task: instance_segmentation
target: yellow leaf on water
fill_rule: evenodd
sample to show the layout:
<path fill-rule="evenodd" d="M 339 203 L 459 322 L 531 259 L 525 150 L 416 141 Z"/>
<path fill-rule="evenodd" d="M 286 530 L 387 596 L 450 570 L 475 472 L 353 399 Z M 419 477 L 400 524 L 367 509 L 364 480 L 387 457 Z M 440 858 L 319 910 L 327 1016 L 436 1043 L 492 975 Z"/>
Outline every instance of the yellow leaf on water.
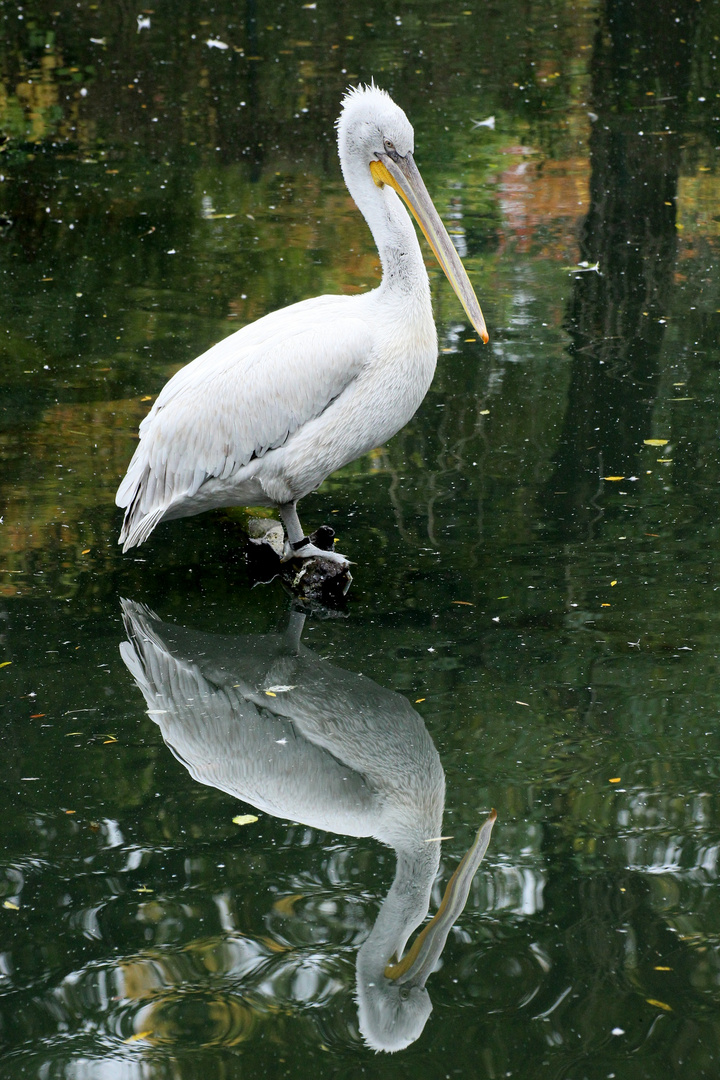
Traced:
<path fill-rule="evenodd" d="M 240 815 L 235 816 L 232 820 L 234 824 L 240 825 L 244 825 L 248 824 L 253 823 L 259 820 L 257 816 L 250 814 Z"/>
<path fill-rule="evenodd" d="M 4 900 L 3 907 L 6 909 L 15 910 L 19 910 L 19 906 L 13 902 L 8 900 Z"/>
<path fill-rule="evenodd" d="M 643 441 L 644 445 L 653 446 L 662 446 L 666 445 L 670 441 L 666 438 L 651 438 L 649 439 L 644 439 Z"/>
<path fill-rule="evenodd" d="M 617 580 L 612 580 L 610 584 L 612 585 L 610 586 L 614 586 L 617 584 Z"/>
<path fill-rule="evenodd" d="M 124 1041 L 125 1044 L 129 1044 L 141 1040 L 146 1039 L 152 1036 L 153 1032 L 149 1030 L 145 1031 L 134 1034 L 125 1040 Z"/>
<path fill-rule="evenodd" d="M 8 661 L 0 663 L 0 668 L 7 667 L 5 666 L 9 666 L 13 663 L 11 661 Z"/>
<path fill-rule="evenodd" d="M 265 690 L 264 693 L 268 696 L 275 697 L 278 695 L 274 692 L 269 690 Z"/>
<path fill-rule="evenodd" d="M 425 701 L 427 699 L 423 697 L 421 698 L 415 699 L 415 703 L 420 703 Z"/>
<path fill-rule="evenodd" d="M 88 553 L 92 550 L 89 548 L 88 549 L 84 549 L 81 553 L 83 555 Z"/>
<path fill-rule="evenodd" d="M 656 966 L 655 965 L 654 970 L 659 971 L 669 971 L 673 970 L 671 967 L 667 966 Z"/>
<path fill-rule="evenodd" d="M 614 778 L 609 778 L 608 782 L 613 783 L 618 783 L 622 782 L 620 777 L 616 777 Z"/>
<path fill-rule="evenodd" d="M 623 476 L 619 476 L 611 475 L 602 477 L 603 480 L 608 481 L 620 481 L 626 478 Z"/>
<path fill-rule="evenodd" d="M 656 999 L 645 999 L 647 1003 L 651 1005 L 661 1009 L 665 1011 L 673 1011 L 671 1006 L 663 1002 Z"/>

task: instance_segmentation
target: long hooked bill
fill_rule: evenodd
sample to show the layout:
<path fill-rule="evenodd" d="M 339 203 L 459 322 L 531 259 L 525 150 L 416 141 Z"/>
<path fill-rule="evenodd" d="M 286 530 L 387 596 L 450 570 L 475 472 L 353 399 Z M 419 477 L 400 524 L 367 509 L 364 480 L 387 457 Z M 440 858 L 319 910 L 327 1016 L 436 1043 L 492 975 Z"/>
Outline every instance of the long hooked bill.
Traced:
<path fill-rule="evenodd" d="M 410 949 L 398 963 L 387 965 L 384 975 L 400 985 L 409 983 L 423 987 L 428 977 L 434 969 L 443 949 L 450 930 L 464 909 L 473 878 L 486 852 L 497 815 L 494 808 L 477 833 L 474 842 L 459 864 L 447 885 L 445 893 L 436 914 L 418 936 Z"/>
<path fill-rule="evenodd" d="M 434 206 L 412 156 L 410 152 L 403 157 L 398 156 L 396 160 L 387 155 L 370 162 L 370 169 L 376 185 L 388 184 L 403 198 L 418 223 L 456 294 L 460 300 L 472 324 L 485 344 L 489 340 L 485 322 L 480 306 L 461 260 Z"/>

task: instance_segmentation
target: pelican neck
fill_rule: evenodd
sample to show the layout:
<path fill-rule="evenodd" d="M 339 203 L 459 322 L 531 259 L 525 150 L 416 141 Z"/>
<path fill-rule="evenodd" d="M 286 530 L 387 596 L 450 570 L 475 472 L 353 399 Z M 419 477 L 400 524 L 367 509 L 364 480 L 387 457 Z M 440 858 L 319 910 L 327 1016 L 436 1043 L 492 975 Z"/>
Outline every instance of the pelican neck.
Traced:
<path fill-rule="evenodd" d="M 420 245 L 411 217 L 400 198 L 388 185 L 377 187 L 368 169 L 364 175 L 344 168 L 345 180 L 351 194 L 370 229 L 379 254 L 382 270 L 381 292 L 385 294 L 398 294 L 410 297 L 426 306 L 430 307 L 430 285 Z"/>

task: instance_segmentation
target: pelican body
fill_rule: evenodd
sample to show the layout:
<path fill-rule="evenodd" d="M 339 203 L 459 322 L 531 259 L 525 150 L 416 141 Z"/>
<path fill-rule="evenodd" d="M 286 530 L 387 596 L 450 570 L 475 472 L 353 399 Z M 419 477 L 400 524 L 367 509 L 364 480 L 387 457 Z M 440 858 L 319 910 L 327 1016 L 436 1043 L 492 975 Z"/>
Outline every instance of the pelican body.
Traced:
<path fill-rule="evenodd" d="M 140 441 L 115 500 L 126 511 L 119 540 L 124 551 L 145 541 L 159 522 L 232 505 L 278 507 L 287 535 L 284 558 L 320 556 L 348 564 L 342 554 L 318 550 L 304 535 L 296 512 L 297 501 L 317 488 L 329 474 L 389 439 L 412 418 L 431 384 L 437 360 L 437 337 L 432 314 L 429 283 L 417 235 L 400 198 L 407 203 L 480 336 L 487 342 L 486 323 L 465 271 L 413 161 L 414 132 L 405 114 L 386 93 L 373 85 L 348 91 L 337 123 L 339 156 L 345 183 L 374 236 L 382 266 L 381 285 L 369 293 L 352 296 L 327 295 L 301 301 L 245 326 L 185 366 L 166 384 L 140 428 Z"/>
<path fill-rule="evenodd" d="M 121 656 L 146 700 L 149 714 L 169 748 L 197 782 L 217 788 L 273 816 L 352 837 L 373 836 L 396 852 L 396 875 L 356 960 L 356 997 L 360 1030 L 368 1046 L 391 1053 L 417 1040 L 433 1008 L 425 984 L 437 964 L 450 931 L 465 907 L 470 886 L 488 845 L 496 815 L 493 810 L 452 875 L 438 910 L 405 952 L 407 942 L 426 917 L 439 864 L 446 781 L 440 758 L 422 719 L 403 696 L 317 656 L 300 642 L 306 616 L 294 610 L 283 635 L 219 636 L 165 623 L 141 604 L 124 600 L 121 607 L 128 640 L 120 645 Z"/>

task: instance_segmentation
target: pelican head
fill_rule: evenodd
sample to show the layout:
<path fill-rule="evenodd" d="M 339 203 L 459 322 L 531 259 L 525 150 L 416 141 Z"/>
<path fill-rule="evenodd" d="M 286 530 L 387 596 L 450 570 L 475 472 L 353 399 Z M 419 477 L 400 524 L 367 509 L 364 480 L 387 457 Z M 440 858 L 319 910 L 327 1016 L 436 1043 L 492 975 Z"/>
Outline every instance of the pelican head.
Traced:
<path fill-rule="evenodd" d="M 479 303 L 457 252 L 431 200 L 414 160 L 414 130 L 403 110 L 384 91 L 373 85 L 349 89 L 342 103 L 342 111 L 337 123 L 339 156 L 346 184 L 364 213 L 366 201 L 357 191 L 370 177 L 376 187 L 390 189 L 401 197 L 416 220 L 473 325 L 484 342 L 489 341 L 486 325 Z M 374 234 L 378 228 L 368 219 Z"/>
<path fill-rule="evenodd" d="M 370 164 L 388 153 L 388 145 L 402 157 L 414 152 L 414 130 L 404 111 L 394 102 L 387 92 L 373 85 L 350 88 L 341 103 L 342 111 L 337 123 L 339 155 L 345 172 L 346 162 L 359 162 L 366 171 Z"/>
<path fill-rule="evenodd" d="M 359 980 L 356 990 L 356 999 L 358 1007 L 359 1030 L 366 1044 L 377 1052 L 394 1053 L 407 1047 L 419 1038 L 432 1011 L 433 1006 L 425 986 L 415 985 L 397 986 L 383 979 L 379 982 L 366 985 Z"/>

